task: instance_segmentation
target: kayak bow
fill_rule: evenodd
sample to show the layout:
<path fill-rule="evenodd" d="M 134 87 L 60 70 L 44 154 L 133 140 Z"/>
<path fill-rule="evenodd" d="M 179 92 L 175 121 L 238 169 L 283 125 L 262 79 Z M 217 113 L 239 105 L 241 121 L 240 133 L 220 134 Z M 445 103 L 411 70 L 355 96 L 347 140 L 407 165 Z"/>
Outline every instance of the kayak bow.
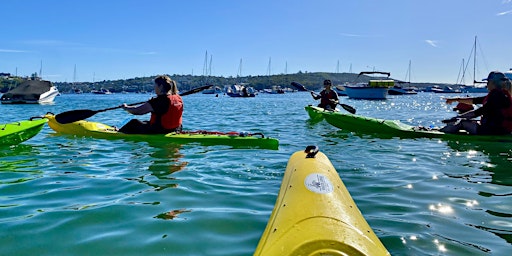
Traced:
<path fill-rule="evenodd" d="M 295 152 L 289 159 L 276 202 L 266 228 L 261 237 L 254 255 L 389 255 L 389 253 L 366 221 L 347 190 L 329 159 L 315 147 L 310 146 L 304 151 Z"/>
<path fill-rule="evenodd" d="M 308 115 L 312 121 L 320 121 L 324 119 L 322 112 L 339 112 L 339 109 L 331 110 L 327 110 L 323 108 L 311 105 L 309 105 L 305 107 L 305 109 L 308 114 Z"/>
<path fill-rule="evenodd" d="M 0 124 L 0 146 L 6 146 L 15 145 L 27 140 L 33 137 L 39 133 L 42 129 L 44 125 L 48 120 L 43 118 L 38 119 L 36 118 L 31 118 L 30 120 L 26 120 L 4 124 Z"/>

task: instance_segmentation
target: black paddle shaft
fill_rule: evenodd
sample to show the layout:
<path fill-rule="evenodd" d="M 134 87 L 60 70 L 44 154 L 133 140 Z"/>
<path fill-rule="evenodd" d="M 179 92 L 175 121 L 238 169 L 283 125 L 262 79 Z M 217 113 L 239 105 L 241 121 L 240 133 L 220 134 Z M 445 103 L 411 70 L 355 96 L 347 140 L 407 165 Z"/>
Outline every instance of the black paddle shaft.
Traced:
<path fill-rule="evenodd" d="M 98 113 L 116 109 L 122 108 L 121 104 L 120 106 L 113 107 L 99 110 L 90 110 L 86 109 L 78 110 L 73 110 L 61 113 L 55 116 L 56 121 L 62 124 L 72 123 L 77 121 L 86 119 Z M 196 93 L 204 90 L 212 86 L 210 84 L 205 86 L 199 87 L 183 93 L 179 96 L 184 96 Z M 142 102 L 128 104 L 128 106 L 139 105 L 145 103 L 146 101 Z"/>

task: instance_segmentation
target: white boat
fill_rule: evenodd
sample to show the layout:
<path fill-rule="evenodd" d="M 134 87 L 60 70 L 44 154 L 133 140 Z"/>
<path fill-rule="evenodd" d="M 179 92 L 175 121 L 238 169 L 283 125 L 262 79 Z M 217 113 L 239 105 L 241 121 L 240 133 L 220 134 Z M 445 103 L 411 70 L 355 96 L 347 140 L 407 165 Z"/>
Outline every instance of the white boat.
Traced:
<path fill-rule="evenodd" d="M 243 84 L 236 84 L 234 85 L 228 86 L 226 89 L 226 94 L 231 97 L 255 97 L 256 92 L 255 92 L 254 88 L 247 86 Z"/>
<path fill-rule="evenodd" d="M 369 71 L 371 72 L 359 72 L 358 78 L 362 75 L 368 74 L 372 74 L 387 75 L 386 79 L 371 79 L 368 83 L 362 82 L 357 83 L 349 85 L 344 85 L 346 94 L 349 98 L 356 99 L 368 99 L 377 100 L 386 99 L 388 92 L 389 88 L 394 86 L 394 80 L 387 79 L 391 73 L 387 72 Z"/>
<path fill-rule="evenodd" d="M 449 86 L 445 86 L 441 89 L 438 88 L 432 89 L 432 92 L 437 93 L 461 93 L 461 90 L 459 89 L 455 89 Z"/>
<path fill-rule="evenodd" d="M 505 71 L 504 73 L 507 78 L 511 80 L 512 80 L 512 68 L 510 69 L 508 70 L 510 71 Z"/>
<path fill-rule="evenodd" d="M 40 80 L 26 80 L 16 87 L 10 90 L 3 94 L 0 100 L 2 104 L 41 104 L 52 103 L 57 95 L 59 95 L 59 91 L 50 81 Z"/>
<path fill-rule="evenodd" d="M 404 82 L 397 81 L 398 85 L 392 86 L 394 87 L 389 88 L 388 93 L 390 95 L 406 95 L 417 94 L 417 88 L 415 88 L 410 86 L 411 82 L 411 61 L 409 61 L 408 69 L 406 75 L 405 81 L 407 80 L 407 82 Z M 403 86 L 400 84 L 407 84 L 407 86 Z"/>
<path fill-rule="evenodd" d="M 102 88 L 99 90 L 92 90 L 91 93 L 96 94 L 112 94 L 108 89 Z"/>
<path fill-rule="evenodd" d="M 403 87 L 398 85 L 392 86 L 394 87 L 389 88 L 388 93 L 390 95 L 406 95 L 417 94 L 417 90 L 411 87 Z"/>

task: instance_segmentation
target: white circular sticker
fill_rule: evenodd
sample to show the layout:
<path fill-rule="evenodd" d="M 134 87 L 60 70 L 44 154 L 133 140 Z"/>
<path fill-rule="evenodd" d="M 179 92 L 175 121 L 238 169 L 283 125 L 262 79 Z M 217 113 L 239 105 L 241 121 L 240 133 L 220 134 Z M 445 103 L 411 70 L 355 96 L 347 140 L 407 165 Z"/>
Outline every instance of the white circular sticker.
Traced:
<path fill-rule="evenodd" d="M 333 186 L 329 179 L 325 175 L 318 173 L 314 173 L 309 175 L 305 178 L 305 185 L 307 189 L 311 191 L 316 193 L 323 194 L 331 193 L 333 190 Z"/>

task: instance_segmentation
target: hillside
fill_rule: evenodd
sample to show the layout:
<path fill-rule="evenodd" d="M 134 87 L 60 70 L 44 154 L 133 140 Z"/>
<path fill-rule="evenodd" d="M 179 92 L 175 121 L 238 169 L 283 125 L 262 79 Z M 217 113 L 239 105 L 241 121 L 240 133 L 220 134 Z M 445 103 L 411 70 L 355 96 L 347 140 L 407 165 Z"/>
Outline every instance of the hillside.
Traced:
<path fill-rule="evenodd" d="M 300 72 L 293 74 L 283 74 L 267 76 L 226 77 L 220 77 L 210 76 L 210 77 L 186 75 L 169 75 L 173 80 L 177 81 L 179 89 L 183 91 L 208 84 L 210 84 L 222 87 L 226 85 L 230 85 L 243 82 L 248 84 L 258 90 L 270 88 L 273 86 L 280 86 L 283 88 L 289 87 L 295 89 L 289 84 L 294 81 L 302 84 L 311 90 L 319 90 L 323 87 L 322 84 L 323 80 L 330 79 L 334 85 L 343 84 L 347 82 L 366 82 L 371 78 L 364 75 L 358 78 L 358 74 L 352 73 L 330 73 L 324 72 L 304 73 Z M 67 93 L 79 89 L 83 92 L 87 92 L 104 88 L 114 92 L 138 92 L 153 91 L 153 81 L 154 77 L 138 77 L 124 80 L 107 80 L 96 82 L 79 82 L 75 83 L 57 82 L 54 83 L 61 93 Z M 6 79 L 0 78 L 0 92 L 5 92 L 21 80 Z M 411 83 L 411 85 L 420 88 L 424 88 L 428 86 L 437 85 L 432 83 Z"/>

